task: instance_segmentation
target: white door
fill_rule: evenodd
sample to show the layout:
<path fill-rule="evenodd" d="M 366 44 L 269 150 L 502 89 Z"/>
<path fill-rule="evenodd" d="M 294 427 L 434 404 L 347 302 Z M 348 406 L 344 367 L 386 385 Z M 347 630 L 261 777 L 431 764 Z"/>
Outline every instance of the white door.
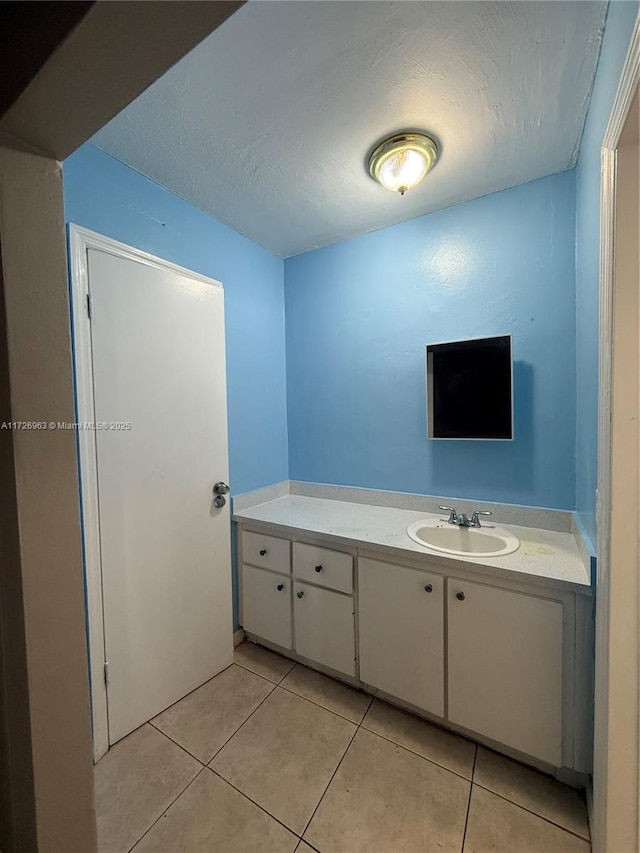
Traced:
<path fill-rule="evenodd" d="M 228 480 L 228 465 L 223 288 L 174 269 L 89 248 L 87 260 L 92 307 L 91 333 L 95 422 L 132 424 L 130 429 L 102 429 L 95 432 L 98 489 L 105 655 L 108 666 L 107 698 L 109 739 L 111 745 L 229 665 L 233 654 L 229 508 L 214 506 L 213 484 Z"/>
<path fill-rule="evenodd" d="M 438 716 L 444 716 L 444 582 L 442 576 L 362 558 L 358 562 L 359 602 L 359 631 L 360 679 L 368 684 Z"/>
<path fill-rule="evenodd" d="M 449 719 L 453 722 L 556 766 L 561 766 L 562 706 L 562 639 L 563 605 L 559 602 L 453 578 L 448 579 L 448 651 Z"/>
<path fill-rule="evenodd" d="M 355 676 L 355 634 L 354 601 L 353 597 L 301 583 L 294 582 L 294 616 L 295 650 L 299 655 L 350 676 Z"/>

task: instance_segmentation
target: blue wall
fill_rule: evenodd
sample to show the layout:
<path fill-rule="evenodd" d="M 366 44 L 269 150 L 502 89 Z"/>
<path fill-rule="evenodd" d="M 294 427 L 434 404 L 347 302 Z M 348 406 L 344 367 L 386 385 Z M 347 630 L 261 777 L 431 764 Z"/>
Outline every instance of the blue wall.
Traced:
<path fill-rule="evenodd" d="M 286 260 L 285 285 L 290 475 L 293 479 L 571 509 L 574 505 L 575 407 L 575 173 L 569 171 Z M 426 440 L 424 345 L 446 339 L 513 333 L 515 369 L 515 442 L 440 442 Z"/>
<path fill-rule="evenodd" d="M 609 7 L 603 43 L 576 171 L 576 329 L 577 363 L 576 450 L 576 490 L 575 505 L 584 528 L 595 544 L 596 533 L 595 512 L 595 492 L 597 484 L 598 337 L 599 289 L 599 240 L 600 150 L 610 115 L 639 6 L 637 0 L 612 0 Z"/>
<path fill-rule="evenodd" d="M 66 219 L 218 280 L 224 284 L 228 399 L 230 481 L 234 495 L 287 479 L 288 461 L 286 407 L 283 261 L 254 243 L 93 146 L 86 145 L 64 162 L 63 169 Z"/>
<path fill-rule="evenodd" d="M 226 350 L 228 399 L 230 484 L 234 495 L 288 479 L 288 455 L 286 401 L 283 261 L 93 146 L 86 145 L 64 162 L 63 169 L 66 219 L 223 282 L 225 293 Z M 234 597 L 234 618 L 237 624 L 237 591 Z"/>

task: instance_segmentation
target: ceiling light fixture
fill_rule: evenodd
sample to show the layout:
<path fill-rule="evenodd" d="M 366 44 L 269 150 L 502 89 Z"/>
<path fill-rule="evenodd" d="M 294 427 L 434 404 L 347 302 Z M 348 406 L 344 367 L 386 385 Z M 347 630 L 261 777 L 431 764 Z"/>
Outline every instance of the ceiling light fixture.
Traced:
<path fill-rule="evenodd" d="M 369 169 L 371 176 L 387 189 L 398 192 L 402 196 L 420 182 L 435 163 L 438 155 L 438 149 L 435 141 L 425 134 L 413 132 L 398 133 L 379 144 L 372 153 L 369 159 Z"/>

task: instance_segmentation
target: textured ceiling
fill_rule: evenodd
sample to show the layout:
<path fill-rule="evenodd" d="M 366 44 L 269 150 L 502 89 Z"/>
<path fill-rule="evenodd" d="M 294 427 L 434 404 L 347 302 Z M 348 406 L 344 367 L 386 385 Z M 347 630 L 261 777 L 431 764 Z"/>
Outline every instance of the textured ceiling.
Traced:
<path fill-rule="evenodd" d="M 291 2 L 249 2 L 95 136 L 94 144 L 281 256 L 287 256 L 379 228 L 571 167 L 575 163 L 599 52 L 606 10 L 606 2 L 519 0 L 515 2 L 333 2 L 329 0 L 295 0 Z M 366 156 L 378 140 L 401 129 L 427 130 L 440 142 L 441 158 L 422 184 L 403 198 L 380 187 L 366 173 Z"/>

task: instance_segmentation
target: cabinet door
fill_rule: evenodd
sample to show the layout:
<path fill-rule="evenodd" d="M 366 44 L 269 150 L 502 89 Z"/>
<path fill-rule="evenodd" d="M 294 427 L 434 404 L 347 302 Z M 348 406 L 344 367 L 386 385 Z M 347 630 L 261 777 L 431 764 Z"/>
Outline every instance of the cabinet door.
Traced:
<path fill-rule="evenodd" d="M 287 649 L 292 649 L 291 588 L 291 580 L 287 577 L 244 564 L 243 569 L 242 602 L 242 625 L 246 631 Z"/>
<path fill-rule="evenodd" d="M 453 722 L 556 766 L 561 766 L 562 700 L 562 637 L 563 605 L 559 602 L 449 577 L 448 584 L 448 651 L 449 719 Z"/>
<path fill-rule="evenodd" d="M 355 677 L 355 638 L 354 601 L 353 597 L 301 583 L 297 581 L 294 585 L 294 607 L 295 649 L 298 654 L 337 671 Z"/>
<path fill-rule="evenodd" d="M 360 677 L 363 682 L 438 716 L 444 716 L 444 580 L 441 576 L 363 558 L 358 560 L 359 606 L 359 643 Z"/>

